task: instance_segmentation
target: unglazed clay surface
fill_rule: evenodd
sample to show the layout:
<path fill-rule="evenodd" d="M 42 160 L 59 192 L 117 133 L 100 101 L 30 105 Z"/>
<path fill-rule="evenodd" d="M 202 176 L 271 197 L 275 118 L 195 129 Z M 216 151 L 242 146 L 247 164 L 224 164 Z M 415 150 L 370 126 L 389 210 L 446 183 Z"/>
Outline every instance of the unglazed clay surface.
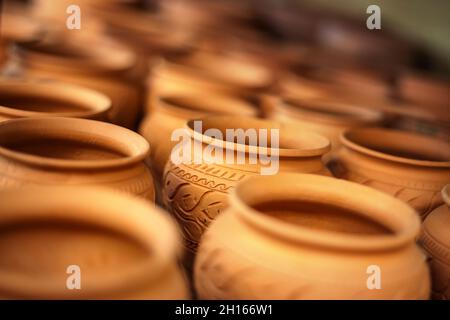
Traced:
<path fill-rule="evenodd" d="M 120 190 L 154 201 L 155 193 L 151 173 L 143 162 L 149 151 L 148 143 L 142 137 L 131 131 L 114 125 L 91 120 L 64 118 L 31 118 L 13 120 L 0 124 L 0 189 L 19 188 L 29 185 L 100 185 Z"/>
<path fill-rule="evenodd" d="M 433 284 L 433 299 L 439 299 L 450 300 L 450 185 L 447 185 L 442 191 L 442 195 L 446 203 L 436 209 L 424 220 L 420 241 L 430 258 L 429 261 Z"/>
<path fill-rule="evenodd" d="M 411 208 L 391 196 L 357 184 L 322 176 L 290 173 L 276 176 L 256 176 L 243 181 L 232 193 L 229 206 L 208 229 L 202 239 L 195 263 L 195 284 L 199 297 L 203 299 L 428 299 L 430 291 L 430 281 L 425 257 L 413 240 L 419 231 L 420 223 L 417 215 Z M 379 266 L 382 275 L 381 290 L 370 290 L 367 284 L 367 268 L 372 265 Z"/>

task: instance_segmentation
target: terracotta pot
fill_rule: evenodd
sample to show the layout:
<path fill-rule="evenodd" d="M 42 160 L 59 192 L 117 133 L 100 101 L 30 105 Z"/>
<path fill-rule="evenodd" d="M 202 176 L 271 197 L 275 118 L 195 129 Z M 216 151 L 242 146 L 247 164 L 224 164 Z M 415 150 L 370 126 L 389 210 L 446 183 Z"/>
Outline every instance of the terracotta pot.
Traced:
<path fill-rule="evenodd" d="M 378 111 L 361 107 L 353 103 L 339 102 L 329 98 L 317 99 L 272 99 L 266 101 L 266 116 L 270 119 L 292 124 L 301 129 L 314 131 L 327 137 L 331 142 L 333 150 L 336 150 L 340 145 L 339 135 L 347 129 L 370 126 L 374 125 L 381 124 L 383 120 L 383 114 Z"/>
<path fill-rule="evenodd" d="M 438 299 L 450 300 L 450 220 L 450 185 L 448 185 L 442 189 L 442 196 L 445 202 L 445 205 L 443 205 L 434 210 L 425 220 L 423 224 L 421 238 L 420 242 L 430 257 L 429 265 L 431 269 L 433 298 Z"/>
<path fill-rule="evenodd" d="M 150 201 L 154 201 L 154 188 L 151 173 L 143 162 L 149 151 L 149 146 L 145 139 L 133 132 L 121 127 L 99 121 L 69 118 L 37 118 L 17 119 L 0 123 L 0 189 L 11 187 L 19 188 L 28 185 L 101 185 L 121 190 L 144 198 Z"/>
<path fill-rule="evenodd" d="M 0 122 L 6 120 L 17 118 L 54 116 L 61 117 L 69 117 L 84 118 L 102 120 L 107 120 L 107 113 L 111 107 L 111 103 L 110 99 L 103 95 L 92 90 L 59 82 L 38 82 L 16 81 L 9 80 L 5 81 L 0 80 Z"/>
<path fill-rule="evenodd" d="M 0 26 L 0 32 L 1 36 L 0 41 L 0 67 L 6 62 L 8 54 L 9 46 L 11 43 L 18 42 L 27 42 L 37 40 L 41 36 L 42 32 L 42 26 L 34 20 L 17 13 L 7 12 L 2 14 L 2 20 Z"/>
<path fill-rule="evenodd" d="M 421 74 L 410 72 L 402 74 L 398 80 L 398 87 L 400 96 L 406 100 L 421 106 L 426 110 L 432 112 L 438 116 L 443 120 L 450 122 L 450 116 L 448 111 L 450 98 L 450 83 L 449 79 L 441 78 L 437 76 L 426 74 Z"/>
<path fill-rule="evenodd" d="M 359 65 L 353 62 L 342 61 L 339 66 L 324 66 L 324 60 L 328 61 L 333 56 L 320 56 L 324 54 L 310 49 L 310 58 L 306 52 L 303 59 L 307 61 L 302 65 L 292 68 L 295 71 L 286 72 L 281 78 L 279 82 L 280 93 L 285 96 L 299 99 L 316 98 L 328 98 L 345 97 L 358 98 L 363 101 L 370 99 L 383 100 L 387 98 L 391 90 L 388 80 L 388 76 L 380 71 L 376 71 Z M 316 62 L 311 62 L 312 59 L 316 59 Z"/>
<path fill-rule="evenodd" d="M 199 50 L 181 58 L 154 62 L 148 82 L 148 90 L 153 98 L 159 96 L 167 95 L 211 92 L 215 92 L 246 96 L 265 90 L 270 87 L 273 81 L 273 76 L 270 71 L 266 66 L 256 63 L 248 56 L 236 54 L 216 54 Z"/>
<path fill-rule="evenodd" d="M 165 205 L 177 219 L 183 230 L 186 248 L 189 254 L 186 259 L 188 268 L 196 250 L 202 234 L 217 215 L 227 207 L 229 194 L 236 184 L 247 177 L 259 174 L 275 174 L 279 172 L 303 172 L 330 175 L 324 165 L 321 158 L 330 148 L 329 142 L 325 137 L 287 126 L 281 126 L 275 122 L 239 116 L 229 117 L 221 116 L 202 119 L 202 129 L 195 128 L 195 121 L 189 121 L 187 134 L 190 138 L 191 153 L 186 152 L 188 160 L 181 163 L 174 163 L 172 156 L 179 154 L 183 147 L 181 143 L 174 147 L 171 158 L 167 163 L 164 174 L 163 199 Z M 208 136 L 203 133 L 210 129 L 219 129 L 225 137 L 226 129 L 234 129 L 253 130 L 266 129 L 269 136 L 273 129 L 279 129 L 279 147 L 264 147 L 265 143 L 260 140 L 251 145 L 251 139 L 246 140 L 246 144 L 233 143 L 238 140 L 225 140 Z M 222 157 L 215 159 L 205 151 L 214 147 L 221 148 L 222 152 Z M 269 155 L 273 158 L 271 164 L 260 159 L 260 155 Z M 231 152 L 236 155 L 235 161 L 226 161 L 227 153 Z M 205 154 L 203 159 L 197 160 L 198 153 Z M 269 172 L 270 164 L 275 170 Z M 237 162 L 238 156 L 242 158 L 241 162 Z M 260 148 L 256 149 L 259 142 Z"/>
<path fill-rule="evenodd" d="M 415 48 L 411 45 L 387 30 L 382 32 L 378 30 L 373 30 L 369 32 L 364 26 L 362 27 L 360 21 L 352 19 L 328 19 L 327 21 L 323 21 L 319 26 L 317 34 L 317 39 L 318 45 L 326 50 L 334 50 L 353 57 L 368 64 L 385 68 L 387 64 L 392 68 L 402 65 L 407 65 L 413 61 Z"/>
<path fill-rule="evenodd" d="M 187 120 L 201 117 L 210 114 L 256 116 L 258 111 L 254 105 L 250 102 L 233 96 L 207 93 L 199 95 L 195 94 L 183 95 L 178 95 L 161 97 L 155 101 L 149 101 L 149 113 L 142 121 L 139 131 L 149 142 L 152 148 L 152 152 L 150 156 L 151 167 L 158 182 L 162 182 L 164 167 L 176 142 L 171 142 L 171 136 L 174 130 L 184 127 Z"/>
<path fill-rule="evenodd" d="M 175 226 L 162 211 L 138 199 L 106 189 L 94 187 L 42 187 L 0 192 L 0 226 L 2 230 L 0 238 L 0 297 L 10 299 L 185 299 L 189 297 L 186 281 L 176 261 L 179 250 L 179 238 Z M 67 284 L 75 274 L 68 266 L 79 266 L 80 290 L 67 288 Z"/>
<path fill-rule="evenodd" d="M 130 128 L 136 125 L 137 117 L 141 109 L 141 94 L 139 84 L 130 78 L 136 61 L 133 53 L 117 43 L 107 38 L 70 37 L 68 38 L 46 41 L 30 44 L 24 44 L 20 46 L 20 61 L 23 68 L 23 75 L 34 78 L 55 79 L 84 86 L 102 92 L 112 100 L 112 106 L 110 117 L 113 123 Z"/>
<path fill-rule="evenodd" d="M 400 201 L 376 190 L 345 181 L 316 175 L 289 173 L 276 176 L 265 176 L 253 177 L 240 183 L 230 197 L 230 206 L 211 226 L 203 237 L 195 263 L 195 285 L 199 299 L 428 299 L 430 291 L 430 280 L 425 257 L 413 239 L 419 233 L 420 222 L 414 210 Z M 377 266 L 381 273 L 381 289 L 375 289 L 368 284 L 373 285 L 371 266 Z"/>
<path fill-rule="evenodd" d="M 336 176 L 370 186 L 393 195 L 409 204 L 418 211 L 423 219 L 434 209 L 443 203 L 440 197 L 440 191 L 444 185 L 450 181 L 450 145 L 444 141 L 417 134 L 387 129 L 366 128 L 346 131 L 342 136 L 341 140 L 343 145 L 332 162 L 333 172 Z"/>

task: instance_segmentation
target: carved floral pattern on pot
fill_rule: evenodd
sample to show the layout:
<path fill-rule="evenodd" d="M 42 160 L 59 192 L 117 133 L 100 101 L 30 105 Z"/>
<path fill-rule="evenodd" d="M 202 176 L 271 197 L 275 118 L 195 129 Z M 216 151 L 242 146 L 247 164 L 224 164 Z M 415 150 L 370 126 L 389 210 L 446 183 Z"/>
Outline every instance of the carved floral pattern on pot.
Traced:
<path fill-rule="evenodd" d="M 432 210 L 443 203 L 440 194 L 441 189 L 450 179 L 450 145 L 444 141 L 416 134 L 394 130 L 371 128 L 349 130 L 342 135 L 342 147 L 330 162 L 330 166 L 335 176 L 367 185 L 386 192 L 406 202 L 418 211 L 422 218 L 426 217 Z"/>
<path fill-rule="evenodd" d="M 189 299 L 187 284 L 177 261 L 177 257 L 180 253 L 180 240 L 175 225 L 162 211 L 142 200 L 110 189 L 84 186 L 44 187 L 26 188 L 19 190 L 0 190 L 0 297 L 11 299 Z M 67 283 L 71 274 L 65 273 L 69 266 L 78 266 L 78 289 L 68 287 Z"/>
<path fill-rule="evenodd" d="M 154 201 L 155 194 L 152 177 L 144 162 L 149 150 L 149 145 L 141 136 L 127 129 L 107 123 L 91 120 L 68 118 L 55 118 L 28 118 L 12 120 L 0 123 L 0 189 L 11 187 L 21 187 L 29 185 L 101 185 L 120 190 L 143 197 L 150 201 Z"/>
<path fill-rule="evenodd" d="M 171 160 L 167 162 L 164 175 L 163 200 L 166 207 L 174 214 L 181 226 L 184 235 L 186 247 L 191 254 L 195 253 L 201 236 L 208 226 L 227 205 L 229 192 L 235 187 L 237 183 L 249 176 L 260 174 L 261 168 L 265 166 L 260 162 L 253 164 L 248 159 L 257 152 L 249 150 L 249 145 L 239 144 L 232 141 L 218 140 L 199 132 L 194 131 L 194 121 L 188 121 L 188 129 L 192 144 L 199 144 L 202 151 L 209 146 L 218 145 L 225 146 L 224 157 L 227 150 L 233 150 L 245 157 L 245 164 L 228 164 L 225 159 L 219 163 L 206 158 L 200 163 L 193 162 L 189 163 L 174 164 Z M 288 125 L 281 125 L 275 122 L 243 117 L 210 117 L 202 119 L 203 127 L 203 132 L 211 128 L 220 129 L 224 134 L 230 125 L 245 130 L 250 129 L 279 129 L 279 147 L 276 151 L 279 155 L 279 160 L 276 159 L 280 172 L 303 172 L 330 175 L 323 163 L 321 158 L 330 149 L 329 142 L 326 138 L 316 134 L 304 131 L 300 131 Z M 179 153 L 179 145 L 173 149 L 173 153 Z M 261 147 L 259 152 L 268 151 Z M 192 152 L 191 159 L 195 157 Z"/>
<path fill-rule="evenodd" d="M 430 257 L 429 266 L 430 264 L 433 288 L 433 298 L 440 299 L 450 300 L 450 185 L 447 185 L 442 191 L 442 196 L 445 202 L 445 204 L 439 207 L 429 214 L 425 220 L 423 226 L 420 241 L 422 245 Z"/>
<path fill-rule="evenodd" d="M 229 207 L 220 215 L 203 236 L 195 262 L 195 286 L 200 299 L 428 299 L 430 291 L 430 281 L 426 258 L 413 239 L 419 234 L 420 221 L 413 209 L 393 197 L 373 189 L 343 180 L 308 174 L 282 173 L 276 176 L 255 176 L 242 181 L 231 194 Z M 369 289 L 367 285 L 368 276 L 367 269 L 369 265 L 378 265 L 381 271 L 381 289 Z"/>
<path fill-rule="evenodd" d="M 60 82 L 46 81 L 37 82 L 25 81 L 2 80 L 0 83 L 0 122 L 6 120 L 17 118 L 40 117 L 70 117 L 103 120 L 107 120 L 107 113 L 111 107 L 111 100 L 104 95 L 86 88 L 75 86 Z"/>

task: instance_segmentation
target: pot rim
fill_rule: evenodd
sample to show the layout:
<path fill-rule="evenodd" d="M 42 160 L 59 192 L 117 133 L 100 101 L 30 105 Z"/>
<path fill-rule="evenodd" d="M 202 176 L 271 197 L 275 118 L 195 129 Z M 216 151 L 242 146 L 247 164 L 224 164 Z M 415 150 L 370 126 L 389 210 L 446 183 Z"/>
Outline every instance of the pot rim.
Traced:
<path fill-rule="evenodd" d="M 247 154 L 254 153 L 270 155 L 274 153 L 282 157 L 306 157 L 321 156 L 331 150 L 331 143 L 326 137 L 311 131 L 302 130 L 302 135 L 298 134 L 299 130 L 295 130 L 294 126 L 286 124 L 281 124 L 275 121 L 245 116 L 209 116 L 201 118 L 188 120 L 186 124 L 190 137 L 199 142 L 212 145 L 226 149 L 240 152 L 244 152 Z M 218 121 L 231 124 L 233 127 L 228 129 L 240 129 L 235 124 L 239 122 L 252 123 L 258 122 L 259 126 L 255 128 L 250 125 L 243 129 L 259 129 L 257 128 L 272 129 L 289 130 L 297 134 L 291 134 L 298 144 L 298 137 L 303 136 L 305 141 L 311 141 L 312 138 L 319 145 L 312 148 L 297 147 L 287 148 L 280 148 L 262 147 L 256 146 L 252 147 L 247 144 L 242 144 L 214 138 L 193 130 L 193 125 L 194 121 Z M 280 132 L 280 147 L 282 137 Z"/>
<path fill-rule="evenodd" d="M 35 68 L 33 67 L 55 70 L 65 70 L 77 73 L 98 74 L 109 73 L 126 72 L 132 69 L 136 65 L 137 59 L 136 54 L 115 40 L 109 37 L 87 36 L 79 36 L 79 37 L 63 39 L 44 39 L 40 41 L 30 42 L 21 42 L 17 43 L 19 50 L 19 55 L 25 67 Z M 58 52 L 46 52 L 48 49 L 52 50 L 53 48 L 62 49 L 71 54 L 65 55 Z"/>
<path fill-rule="evenodd" d="M 99 92 L 83 87 L 56 81 L 0 81 L 0 94 L 5 91 L 9 94 L 15 94 L 21 97 L 33 97 L 33 96 L 50 100 L 62 100 L 76 104 L 85 109 L 84 111 L 72 112 L 63 112 L 29 111 L 15 107 L 11 107 L 0 105 L 0 113 L 14 118 L 46 116 L 84 118 L 90 118 L 106 114 L 111 108 L 112 104 L 111 100 L 105 95 Z"/>
<path fill-rule="evenodd" d="M 343 132 L 340 137 L 341 144 L 350 149 L 361 153 L 365 155 L 389 161 L 411 165 L 425 167 L 450 168 L 450 161 L 443 161 L 421 160 L 413 159 L 389 154 L 374 150 L 359 144 L 351 140 L 349 136 L 351 134 L 360 134 L 366 132 L 370 132 L 392 137 L 397 137 L 404 140 L 409 139 L 422 140 L 422 142 L 426 140 L 427 144 L 438 144 L 442 146 L 446 145 L 445 141 L 438 140 L 424 135 L 404 131 L 373 127 L 371 128 L 361 128 L 349 129 Z M 392 140 L 385 137 L 387 142 Z M 446 148 L 449 148 L 448 143 Z M 417 144 L 421 146 L 421 143 Z"/>
<path fill-rule="evenodd" d="M 276 102 L 277 106 L 287 114 L 294 117 L 303 120 L 312 120 L 315 122 L 342 125 L 367 125 L 379 123 L 383 121 L 384 116 L 381 111 L 362 107 L 358 104 L 351 101 L 347 101 L 341 100 L 335 101 L 326 96 L 318 98 L 303 99 L 292 97 L 285 97 Z M 341 113 L 335 111 L 337 110 L 341 111 Z M 319 109 L 313 109 L 319 107 Z"/>
<path fill-rule="evenodd" d="M 180 254 L 179 239 L 176 227 L 170 219 L 158 208 L 149 204 L 142 200 L 123 193 L 102 187 L 84 186 L 67 186 L 63 187 L 29 187 L 18 190 L 7 190 L 0 193 L 0 221 L 0 225 L 19 224 L 30 221 L 52 221 L 63 224 L 73 223 L 81 227 L 95 226 L 106 231 L 113 231 L 140 246 L 147 252 L 145 260 L 138 264 L 131 264 L 128 268 L 119 270 L 111 275 L 99 273 L 94 277 L 89 277 L 90 286 L 81 290 L 68 291 L 61 283 L 66 276 L 45 278 L 20 276 L 15 271 L 7 272 L 0 270 L 0 288 L 9 292 L 14 292 L 19 295 L 44 297 L 49 298 L 90 297 L 102 294 L 120 294 L 125 288 L 142 286 L 146 281 L 150 282 L 158 279 L 165 270 L 168 264 L 175 261 L 176 256 Z"/>
<path fill-rule="evenodd" d="M 230 94 L 208 93 L 207 99 L 218 99 L 224 102 L 218 103 L 215 101 L 204 103 L 205 97 L 204 95 L 196 94 L 180 94 L 164 95 L 158 98 L 157 105 L 160 109 L 177 117 L 191 119 L 191 118 L 200 117 L 204 115 L 213 114 L 236 115 L 257 116 L 257 108 L 251 104 L 251 103 Z M 227 108 L 228 104 L 235 104 L 239 104 L 238 108 Z M 210 107 L 214 108 L 211 110 L 206 110 Z"/>
<path fill-rule="evenodd" d="M 230 208 L 236 208 L 236 212 L 242 219 L 261 230 L 282 239 L 314 246 L 350 251 L 378 251 L 395 249 L 413 242 L 420 229 L 420 219 L 415 210 L 396 198 L 377 190 L 355 183 L 330 177 L 310 174 L 290 173 L 281 173 L 273 176 L 253 176 L 240 183 L 232 192 L 230 199 Z M 267 200 L 267 193 L 278 196 L 280 200 L 296 200 L 300 199 L 335 205 L 342 208 L 353 208 L 354 213 L 379 223 L 390 230 L 393 234 L 383 235 L 363 235 L 321 230 L 299 225 L 294 225 L 266 215 L 251 206 Z M 370 203 L 365 203 L 358 197 L 349 197 L 350 194 L 359 194 L 366 197 Z M 248 198 L 254 196 L 256 199 L 253 204 L 248 204 Z M 269 184 L 273 188 L 266 188 Z M 391 210 L 386 210 L 388 206 Z"/>
<path fill-rule="evenodd" d="M 108 169 L 138 164 L 144 160 L 150 152 L 150 147 L 147 141 L 140 135 L 128 129 L 112 124 L 94 120 L 59 117 L 41 117 L 37 118 L 25 118 L 8 120 L 0 123 L 0 136 L 16 131 L 19 135 L 25 131 L 34 135 L 38 133 L 40 138 L 52 138 L 67 140 L 77 141 L 83 140 L 92 142 L 123 154 L 124 156 L 118 159 L 98 160 L 71 160 L 32 155 L 19 151 L 15 151 L 3 146 L 0 140 L 0 155 L 29 165 L 61 169 Z M 71 138 L 64 137 L 64 134 L 71 133 Z"/>

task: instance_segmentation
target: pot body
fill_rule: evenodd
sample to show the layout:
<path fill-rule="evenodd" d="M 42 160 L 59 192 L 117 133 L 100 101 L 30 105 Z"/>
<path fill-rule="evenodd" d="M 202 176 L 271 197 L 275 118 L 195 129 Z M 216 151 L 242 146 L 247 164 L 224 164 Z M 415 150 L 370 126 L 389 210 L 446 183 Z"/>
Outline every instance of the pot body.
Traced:
<path fill-rule="evenodd" d="M 431 270 L 433 289 L 433 299 L 439 299 L 450 300 L 450 239 L 449 235 L 450 225 L 450 207 L 448 203 L 439 207 L 429 214 L 425 221 L 424 220 L 420 242 L 430 257 L 429 265 Z"/>
<path fill-rule="evenodd" d="M 230 207 L 217 219 L 204 235 L 195 263 L 195 285 L 199 299 L 373 299 L 428 299 L 429 283 L 428 271 L 423 255 L 414 243 L 400 250 L 372 253 L 364 253 L 327 250 L 316 247 L 283 241 L 251 225 L 237 216 L 235 208 Z M 382 271 L 382 290 L 368 290 L 366 267 L 370 265 L 378 265 Z"/>

